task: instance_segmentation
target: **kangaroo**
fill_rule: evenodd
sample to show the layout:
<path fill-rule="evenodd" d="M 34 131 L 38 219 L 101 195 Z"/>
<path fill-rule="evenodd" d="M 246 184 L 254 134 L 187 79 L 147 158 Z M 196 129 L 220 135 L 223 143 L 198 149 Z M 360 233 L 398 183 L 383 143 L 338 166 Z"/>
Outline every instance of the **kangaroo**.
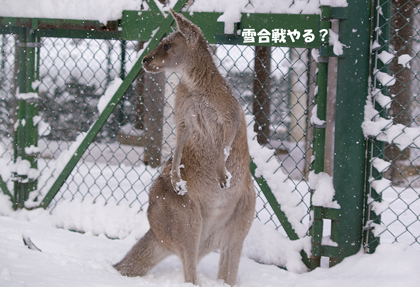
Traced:
<path fill-rule="evenodd" d="M 246 124 L 243 111 L 223 76 L 219 73 L 214 63 L 206 41 L 200 29 L 182 15 L 170 10 L 177 24 L 177 30 L 162 40 L 160 44 L 143 59 L 144 69 L 150 73 L 173 71 L 182 75 L 181 80 L 175 91 L 176 145 L 173 156 L 163 167 L 161 173 L 150 188 L 148 214 L 150 229 L 132 248 L 121 261 L 113 266 L 122 274 L 128 276 L 142 276 L 167 256 L 174 254 L 178 255 L 182 261 L 185 281 L 197 285 L 197 264 L 203 256 L 215 250 L 220 250 L 220 257 L 218 277 L 230 285 L 235 285 L 243 243 L 253 221 L 255 209 L 255 192 L 249 169 L 250 160 L 246 132 Z"/>

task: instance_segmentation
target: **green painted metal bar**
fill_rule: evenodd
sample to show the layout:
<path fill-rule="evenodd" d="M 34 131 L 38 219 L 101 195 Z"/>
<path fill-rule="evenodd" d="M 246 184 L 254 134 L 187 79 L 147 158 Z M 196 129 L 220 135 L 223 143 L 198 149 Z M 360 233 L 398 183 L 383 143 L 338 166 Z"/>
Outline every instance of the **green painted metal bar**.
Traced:
<path fill-rule="evenodd" d="M 50 37 L 69 38 L 90 39 L 113 40 L 121 40 L 121 31 L 107 31 L 83 30 L 49 29 L 41 29 L 37 32 L 37 36 L 44 37 Z"/>
<path fill-rule="evenodd" d="M 26 143 L 26 123 L 27 103 L 25 99 L 19 98 L 17 100 L 17 127 L 14 136 L 14 161 L 15 165 L 19 160 L 26 160 L 26 155 L 25 151 Z M 29 58 L 27 47 L 28 35 L 28 28 L 23 28 L 19 30 L 17 46 L 18 44 L 18 61 L 17 61 L 19 69 L 18 82 L 18 93 L 28 93 L 28 87 L 27 82 Z M 20 170 L 15 171 L 12 176 L 14 183 L 14 207 L 15 209 L 24 207 L 24 203 L 27 197 L 28 191 L 28 184 L 27 175 L 18 174 Z"/>
<path fill-rule="evenodd" d="M 328 65 L 328 58 L 321 56 L 317 65 L 318 69 L 317 79 L 318 93 L 316 97 L 315 103 L 317 108 L 317 119 L 324 121 L 324 124 L 314 124 L 314 141 L 313 150 L 315 158 L 313 165 L 313 169 L 315 173 L 319 173 L 324 171 L 325 144 L 326 114 L 327 99 L 327 95 Z"/>
<path fill-rule="evenodd" d="M 126 66 L 126 41 L 121 39 L 120 43 L 121 51 L 120 66 L 120 70 L 119 77 L 123 80 L 125 79 L 126 75 L 125 64 Z M 124 106 L 124 100 L 120 101 L 119 100 L 117 116 L 118 123 L 122 126 L 124 125 L 125 117 L 123 112 Z"/>
<path fill-rule="evenodd" d="M 315 158 L 312 169 L 316 174 L 324 172 L 325 150 L 326 118 L 328 82 L 328 56 L 329 38 L 328 32 L 331 27 L 330 17 L 331 7 L 325 6 L 321 6 L 321 14 L 320 31 L 325 30 L 327 31 L 325 37 L 322 39 L 320 49 L 320 54 L 317 60 L 317 67 L 318 71 L 317 76 L 317 85 L 318 91 L 316 95 L 315 102 L 317 109 L 312 111 L 316 113 L 316 119 L 323 122 L 312 122 L 314 129 L 314 136 L 313 151 Z M 314 215 L 312 226 L 310 230 L 312 243 L 311 265 L 310 268 L 314 269 L 320 266 L 322 253 L 323 221 L 323 209 L 324 208 L 312 205 L 312 192 L 311 195 L 311 209 Z"/>
<path fill-rule="evenodd" d="M 321 252 L 323 255 L 323 256 L 331 258 L 337 258 L 338 254 L 338 248 L 334 246 L 330 246 L 324 245 L 320 247 L 322 248 Z"/>
<path fill-rule="evenodd" d="M 7 186 L 7 185 L 1 176 L 0 177 L 0 190 L 2 190 L 4 194 L 10 197 L 13 202 L 14 199 L 12 193 L 10 192 Z"/>
<path fill-rule="evenodd" d="M 364 109 L 369 87 L 370 42 L 371 14 L 372 0 L 353 0 L 348 3 L 348 18 L 340 23 L 339 39 L 347 47 L 344 52 L 345 57 L 338 58 L 335 135 L 335 149 L 333 182 L 336 193 L 335 197 L 341 207 L 342 216 L 336 234 L 332 234 L 331 239 L 339 245 L 337 262 L 341 262 L 344 258 L 359 252 L 362 244 L 365 189 L 366 167 L 366 143 L 361 126 L 364 119 Z"/>
<path fill-rule="evenodd" d="M 324 122 L 322 123 L 324 124 L 314 123 L 314 151 L 315 161 L 313 165 L 313 169 L 316 174 L 324 171 L 325 143 L 326 116 L 327 108 L 328 75 L 328 62 L 329 32 L 327 33 L 321 42 L 320 51 L 320 55 L 317 60 L 318 61 L 317 66 L 318 71 L 317 76 L 317 82 L 318 92 L 316 95 L 315 102 L 317 109 L 316 118 Z M 328 31 L 331 29 L 330 15 L 331 7 L 327 6 L 322 6 L 321 9 L 322 13 L 321 14 L 320 30 L 324 30 Z"/>
<path fill-rule="evenodd" d="M 0 26 L 7 27 L 33 28 L 36 29 L 60 29 L 91 30 L 95 30 L 108 32 L 117 31 L 117 22 L 113 21 L 109 21 L 106 26 L 102 24 L 98 21 L 90 20 L 64 19 L 38 18 L 11 17 L 10 17 L 0 17 Z M 33 24 L 36 23 L 36 26 Z"/>
<path fill-rule="evenodd" d="M 118 29 L 118 22 L 114 21 L 109 21 L 105 26 L 98 21 L 84 20 L 58 19 L 36 18 L 0 17 L 0 34 L 17 34 L 21 28 L 34 28 L 37 36 L 46 37 L 78 38 L 103 39 L 121 39 L 121 33 Z"/>
<path fill-rule="evenodd" d="M 148 46 L 143 52 L 130 71 L 98 119 L 92 126 L 87 134 L 65 167 L 41 202 L 40 207 L 46 208 L 52 200 L 70 174 L 73 169 L 101 128 L 118 103 L 132 83 L 137 77 L 141 70 L 142 66 L 142 59 L 151 49 L 155 47 L 167 32 L 174 21 L 172 16 L 168 16 L 162 24 L 160 28 L 152 38 Z M 173 9 L 179 12 L 188 0 L 179 0 Z"/>
<path fill-rule="evenodd" d="M 38 146 L 38 132 L 37 125 L 34 124 L 34 118 L 37 114 L 38 106 L 38 98 L 31 98 L 26 100 L 25 129 L 25 155 L 26 159 L 30 162 L 32 169 L 37 169 L 37 153 L 33 152 L 27 153 L 26 148 Z M 31 93 L 35 91 L 32 87 L 32 83 L 36 80 L 36 71 L 38 70 L 36 67 L 37 43 L 35 34 L 33 28 L 27 29 L 27 40 L 26 44 L 27 56 L 27 65 L 26 86 L 26 91 Z M 28 198 L 30 192 L 36 189 L 37 185 L 37 178 L 28 178 L 28 188 L 25 193 L 25 202 Z"/>
<path fill-rule="evenodd" d="M 69 38 L 90 39 L 113 40 L 121 40 L 121 31 L 101 31 L 89 30 L 53 29 L 40 29 L 35 32 L 38 37 L 46 37 Z M 4 27 L 0 26 L 0 34 L 18 34 L 20 27 Z"/>
<path fill-rule="evenodd" d="M 312 251 L 310 265 L 310 269 L 312 270 L 320 266 L 320 260 L 321 256 L 330 258 L 330 266 L 336 265 L 338 254 L 338 247 L 332 246 L 322 245 L 323 231 L 323 219 L 329 219 L 332 221 L 331 227 L 332 229 L 330 234 L 334 234 L 339 224 L 341 217 L 341 211 L 338 209 L 334 209 L 322 207 L 313 207 L 313 213 L 314 221 L 313 225 L 311 229 L 312 241 Z"/>

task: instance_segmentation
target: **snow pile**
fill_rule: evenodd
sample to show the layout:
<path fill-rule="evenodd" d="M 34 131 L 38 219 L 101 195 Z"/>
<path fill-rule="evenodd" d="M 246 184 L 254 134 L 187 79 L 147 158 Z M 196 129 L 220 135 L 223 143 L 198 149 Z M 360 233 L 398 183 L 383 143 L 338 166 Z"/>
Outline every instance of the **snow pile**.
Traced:
<path fill-rule="evenodd" d="M 385 65 L 390 63 L 395 56 L 392 54 L 386 51 L 382 51 L 379 55 L 378 53 L 378 57 Z"/>
<path fill-rule="evenodd" d="M 396 81 L 395 77 L 392 76 L 387 74 L 387 73 L 379 71 L 378 69 L 374 69 L 373 73 L 374 75 L 379 81 L 383 86 L 390 86 L 394 85 Z"/>
<path fill-rule="evenodd" d="M 8 0 L 0 0 L 0 5 L 2 8 L 0 11 L 0 16 L 5 17 L 16 17 L 39 18 L 71 19 L 88 20 L 97 20 L 104 24 L 108 21 L 114 21 L 122 18 L 122 10 L 139 10 L 142 0 L 120 0 L 116 1 L 110 0 L 62 0 L 58 1 L 54 0 L 16 0 L 12 1 Z"/>
<path fill-rule="evenodd" d="M 278 0 L 234 0 L 226 2 L 227 1 L 221 1 L 195 0 L 193 4 L 187 9 L 192 12 L 222 12 L 223 14 L 218 18 L 217 22 L 224 22 L 224 34 L 232 34 L 234 30 L 234 23 L 239 23 L 241 19 L 241 13 L 265 13 L 288 14 L 320 14 L 320 5 L 327 5 L 339 7 L 347 7 L 347 0 L 282 0 L 280 4 Z"/>
<path fill-rule="evenodd" d="M 123 81 L 122 79 L 117 77 L 112 81 L 106 90 L 103 96 L 100 98 L 98 103 L 97 106 L 99 113 L 102 114 L 102 113 L 122 83 Z"/>
<path fill-rule="evenodd" d="M 31 164 L 29 160 L 24 159 L 23 160 L 21 156 L 17 157 L 16 162 L 9 165 L 10 173 L 15 173 L 19 176 L 24 176 L 28 178 L 29 179 L 37 179 L 40 173 L 37 169 L 31 168 Z"/>
<path fill-rule="evenodd" d="M 373 201 L 373 199 L 369 198 L 369 204 L 371 204 L 372 211 L 373 211 L 378 215 L 382 214 L 384 212 L 389 208 L 390 204 L 389 202 L 385 201 L 377 202 L 379 201 Z"/>
<path fill-rule="evenodd" d="M 347 0 L 320 0 L 320 4 L 322 5 L 336 7 L 347 7 L 348 5 Z"/>
<path fill-rule="evenodd" d="M 0 193 L 0 215 L 3 215 L 20 220 L 27 220 L 35 223 L 74 231 L 97 236 L 102 235 L 112 239 L 124 239 L 128 237 L 138 240 L 149 228 L 148 222 L 144 212 L 138 212 L 138 207 L 134 208 L 130 207 L 126 204 L 106 203 L 100 200 L 84 200 L 62 201 L 52 210 L 37 209 L 31 210 L 24 209 L 15 211 L 12 210 L 10 199 L 6 196 Z"/>
<path fill-rule="evenodd" d="M 0 177 L 5 181 L 6 181 L 10 178 L 11 174 L 10 169 L 8 166 L 8 162 L 9 164 L 12 160 L 13 156 L 10 151 L 11 150 L 6 150 L 3 145 L 4 144 L 0 144 L 0 155 L 2 155 L 0 158 Z"/>
<path fill-rule="evenodd" d="M 250 154 L 257 167 L 256 172 L 256 177 L 263 176 L 277 200 L 282 210 L 286 215 L 297 235 L 301 238 L 305 236 L 307 231 L 307 227 L 301 221 L 306 214 L 304 208 L 300 205 L 301 199 L 300 195 L 296 192 L 294 183 L 278 168 L 279 164 L 272 150 L 261 146 L 256 139 L 256 135 L 253 129 L 253 117 L 251 116 L 246 116 L 248 124 L 247 135 Z"/>
<path fill-rule="evenodd" d="M 49 124 L 42 120 L 41 116 L 33 116 L 34 126 L 38 125 L 38 136 L 40 137 L 49 135 L 51 132 L 51 127 Z"/>
<path fill-rule="evenodd" d="M 149 228 L 148 222 L 144 212 L 138 212 L 137 208 L 131 208 L 126 204 L 118 204 L 113 203 L 105 204 L 105 202 L 99 200 L 94 202 L 89 200 L 82 201 L 80 200 L 64 201 L 58 205 L 52 212 L 52 225 L 56 227 L 96 235 L 104 235 L 109 238 L 114 239 L 123 239 L 129 236 L 139 239 Z"/>
<path fill-rule="evenodd" d="M 318 126 L 318 127 L 322 126 L 326 124 L 326 121 L 324 120 L 319 119 L 317 115 L 318 115 L 317 108 L 318 108 L 317 104 L 313 106 L 312 113 L 312 114 L 310 119 L 311 125 Z"/>
<path fill-rule="evenodd" d="M 14 211 L 12 207 L 12 203 L 9 197 L 4 194 L 2 193 L 4 192 L 0 192 L 0 215 L 7 216 L 11 215 Z"/>
<path fill-rule="evenodd" d="M 407 54 L 404 54 L 398 57 L 398 64 L 399 64 L 406 68 L 411 68 L 409 63 L 412 59 L 412 57 L 411 56 Z"/>
<path fill-rule="evenodd" d="M 329 29 L 329 43 L 332 47 L 333 45 L 333 51 L 335 55 L 339 56 L 343 55 L 343 48 L 348 46 L 342 44 L 339 40 L 339 35 L 336 33 L 331 29 Z"/>
<path fill-rule="evenodd" d="M 315 206 L 320 206 L 330 208 L 339 209 L 340 205 L 333 199 L 335 194 L 335 190 L 333 186 L 333 182 L 332 177 L 327 174 L 328 173 L 321 172 L 317 174 L 312 170 L 309 175 L 309 184 L 311 188 L 314 192 L 312 198 L 312 204 Z"/>
<path fill-rule="evenodd" d="M 225 10 L 223 14 L 216 20 L 219 22 L 223 22 L 225 23 L 224 28 L 224 33 L 227 34 L 233 34 L 234 28 L 234 23 L 239 23 L 241 20 L 242 15 L 241 12 L 241 7 L 237 7 L 237 5 L 239 1 L 231 1 L 224 5 Z"/>
<path fill-rule="evenodd" d="M 178 192 L 177 192 L 180 196 L 185 195 L 188 191 L 187 187 L 187 183 L 186 181 L 181 179 L 180 181 L 176 182 L 176 188 Z"/>
<path fill-rule="evenodd" d="M 378 54 L 378 58 L 386 65 L 391 63 L 391 62 L 395 57 L 395 55 L 386 51 L 382 51 L 382 52 Z M 411 56 L 407 54 L 403 54 L 398 57 L 398 64 L 399 64 L 406 68 L 410 68 L 410 64 L 409 63 L 412 59 L 412 57 Z"/>
<path fill-rule="evenodd" d="M 39 97 L 37 93 L 18 93 L 16 96 L 17 99 L 22 100 L 38 99 Z"/>
<path fill-rule="evenodd" d="M 0 11 L 0 17 L 52 18 L 61 19 L 97 20 L 104 24 L 108 21 L 114 21 L 122 18 L 122 10 L 140 10 L 142 3 L 147 9 L 147 3 L 141 0 L 62 0 L 58 1 L 52 0 L 0 0 L 0 4 L 2 8 Z M 320 5 L 327 5 L 339 7 L 347 7 L 347 0 L 282 0 L 280 4 L 278 0 L 234 0 L 226 2 L 225 0 L 196 0 L 188 9 L 191 13 L 196 12 L 223 12 L 223 18 L 219 20 L 228 23 L 232 23 L 239 22 L 238 17 L 239 13 L 277 13 L 300 14 L 320 14 Z M 175 5 L 177 1 L 170 1 L 169 4 L 163 7 L 157 0 L 156 3 L 161 10 L 167 10 Z"/>
<path fill-rule="evenodd" d="M 372 164 L 375 169 L 380 173 L 384 172 L 390 167 L 391 163 L 379 158 L 373 158 L 371 161 Z"/>
<path fill-rule="evenodd" d="M 384 95 L 380 89 L 374 88 L 372 92 L 372 96 L 376 103 L 377 103 L 380 105 L 384 108 L 389 108 L 391 104 L 392 100 L 389 96 Z"/>
<path fill-rule="evenodd" d="M 293 241 L 289 240 L 276 230 L 268 226 L 264 225 L 259 221 L 255 220 L 244 243 L 243 251 L 243 255 L 260 263 L 276 265 L 286 267 L 290 272 L 302 273 L 308 270 L 303 263 L 301 258 L 300 251 L 303 250 L 309 255 L 311 251 L 311 238 L 309 237 Z"/>
<path fill-rule="evenodd" d="M 8 197 L 0 193 L 0 215 L 5 215 L 20 220 L 29 221 L 33 223 L 80 232 L 88 235 L 103 236 L 113 239 L 122 239 L 134 242 L 139 239 L 146 233 L 149 228 L 149 224 L 145 212 L 129 206 L 125 204 L 110 203 L 106 204 L 100 200 L 95 202 L 88 200 L 61 201 L 52 211 L 42 209 L 13 211 L 11 207 L 11 203 Z M 301 273 L 307 270 L 306 266 L 302 263 L 300 252 L 303 248 L 308 254 L 310 251 L 310 238 L 308 237 L 295 241 L 290 241 L 273 228 L 265 225 L 255 220 L 244 245 L 243 255 L 262 263 L 266 264 L 270 264 L 287 267 L 289 271 Z"/>
<path fill-rule="evenodd" d="M 371 182 L 371 186 L 375 189 L 377 193 L 381 193 L 387 189 L 389 187 L 391 187 L 391 181 L 385 178 L 383 178 L 376 180 L 372 180 Z"/>
<path fill-rule="evenodd" d="M 383 141 L 392 144 L 396 144 L 399 149 L 403 150 L 411 145 L 420 148 L 420 127 L 408 127 L 404 125 L 400 124 L 394 124 L 392 119 L 386 119 L 381 117 L 374 107 L 371 99 L 371 95 L 369 95 L 365 107 L 365 118 L 362 124 L 363 131 L 366 138 L 373 137 L 380 141 Z"/>
<path fill-rule="evenodd" d="M 211 1 L 205 0 L 195 0 L 193 4 L 188 9 L 189 11 L 198 12 L 223 12 L 225 16 L 225 20 L 229 19 L 234 21 L 237 16 L 236 12 L 239 13 L 255 13 L 302 14 L 320 14 L 320 5 L 328 5 L 338 7 L 347 7 L 347 0 L 282 0 L 280 4 L 278 0 L 233 0 L 228 3 L 223 0 L 215 0 Z"/>

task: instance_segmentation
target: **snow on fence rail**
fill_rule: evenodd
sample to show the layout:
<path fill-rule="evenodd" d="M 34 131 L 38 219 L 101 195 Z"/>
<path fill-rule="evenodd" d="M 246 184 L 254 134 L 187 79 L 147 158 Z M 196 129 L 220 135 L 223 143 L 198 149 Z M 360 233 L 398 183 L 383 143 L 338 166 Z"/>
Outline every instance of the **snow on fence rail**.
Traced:
<path fill-rule="evenodd" d="M 11 2 L 7 0 L 0 0 L 0 4 L 3 8 L 0 12 L 0 17 L 50 18 L 61 19 L 97 20 L 104 24 L 108 21 L 114 21 L 122 18 L 122 10 L 139 10 L 142 5 L 146 11 L 148 8 L 147 2 L 140 0 L 122 0 L 118 1 L 108 0 L 63 0 L 58 2 L 51 0 L 16 0 Z M 290 14 L 320 14 L 320 4 L 338 7 L 347 7 L 347 0 L 282 0 L 280 4 L 278 0 L 243 0 L 231 1 L 227 3 L 223 0 L 194 0 L 187 9 L 192 13 L 197 12 L 220 12 L 224 13 L 223 19 L 228 22 L 237 21 L 238 13 L 267 13 Z M 167 11 L 175 5 L 176 1 L 169 1 L 169 4 L 163 6 L 159 1 L 155 1 L 158 6 L 161 10 Z"/>

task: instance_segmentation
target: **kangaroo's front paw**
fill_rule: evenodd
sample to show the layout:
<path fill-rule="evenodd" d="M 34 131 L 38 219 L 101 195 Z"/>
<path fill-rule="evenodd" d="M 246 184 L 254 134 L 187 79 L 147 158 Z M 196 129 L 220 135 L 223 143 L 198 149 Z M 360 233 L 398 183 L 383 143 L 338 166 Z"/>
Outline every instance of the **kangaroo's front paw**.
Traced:
<path fill-rule="evenodd" d="M 187 182 L 183 180 L 182 179 L 177 171 L 172 171 L 171 174 L 171 183 L 175 191 L 176 192 L 180 195 L 184 195 L 187 191 Z"/>
<path fill-rule="evenodd" d="M 219 170 L 221 171 L 217 172 L 217 180 L 220 186 L 220 188 L 224 189 L 230 187 L 230 181 L 232 176 L 231 176 L 230 172 L 223 168 L 223 171 Z"/>

